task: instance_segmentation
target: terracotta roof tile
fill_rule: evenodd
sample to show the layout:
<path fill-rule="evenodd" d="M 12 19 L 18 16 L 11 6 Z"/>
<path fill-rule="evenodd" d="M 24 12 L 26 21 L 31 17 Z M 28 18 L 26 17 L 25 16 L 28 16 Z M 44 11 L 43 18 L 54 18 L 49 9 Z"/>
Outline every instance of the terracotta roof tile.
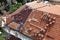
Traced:
<path fill-rule="evenodd" d="M 15 30 L 19 28 L 20 26 L 20 24 L 13 22 L 8 25 L 8 26 L 13 29 Z"/>

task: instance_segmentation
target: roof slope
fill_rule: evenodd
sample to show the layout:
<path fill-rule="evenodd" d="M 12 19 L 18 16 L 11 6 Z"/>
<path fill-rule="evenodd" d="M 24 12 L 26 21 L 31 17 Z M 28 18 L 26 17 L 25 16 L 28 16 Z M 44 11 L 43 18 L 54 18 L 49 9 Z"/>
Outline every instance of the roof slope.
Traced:
<path fill-rule="evenodd" d="M 35 1 L 33 2 L 25 4 L 30 7 L 32 9 L 33 9 L 46 12 L 58 15 L 60 15 L 60 5 L 52 5 L 51 3 L 49 7 L 49 4 L 38 3 Z"/>
<path fill-rule="evenodd" d="M 37 8 L 39 6 L 38 3 L 36 5 L 34 4 L 35 5 L 34 7 L 33 6 L 31 6 L 32 4 L 29 4 L 29 7 L 26 6 L 22 7 L 23 9 L 21 9 L 21 11 L 19 11 L 19 13 L 15 14 L 15 12 L 18 12 L 18 10 L 20 10 L 19 8 L 17 11 L 15 11 L 13 15 L 11 15 L 11 17 L 9 18 L 9 16 L 7 17 L 7 23 L 10 28 L 18 31 L 22 33 L 25 35 L 29 36 L 29 37 L 33 38 L 34 40 L 40 40 L 40 39 L 44 39 L 45 38 L 46 40 L 60 40 L 60 36 L 59 35 L 60 35 L 60 30 L 59 29 L 60 29 L 60 15 L 58 10 L 60 10 L 59 8 L 59 6 L 54 6 L 53 4 L 52 6 L 47 6 L 42 8 L 38 8 L 38 9 L 34 10 L 35 9 L 35 6 Z M 48 27 L 47 32 L 45 28 Z M 9 19 L 11 20 L 11 21 L 9 22 Z M 43 4 L 42 6 L 44 6 Z M 31 7 L 31 9 L 29 7 Z M 48 9 L 50 9 L 49 11 Z M 50 24 L 52 24 L 51 26 Z M 43 32 L 41 30 L 43 30 Z M 52 9 L 52 8 L 54 8 Z M 56 9 L 54 10 L 54 9 Z M 55 10 L 57 10 L 55 11 Z M 44 18 L 42 19 L 42 18 Z M 52 22 L 54 22 L 52 23 Z M 53 24 L 53 23 L 55 23 Z M 17 24 L 15 25 L 15 24 Z M 37 5 L 38 5 L 38 6 Z M 47 10 L 46 10 L 47 9 Z M 48 10 L 48 11 L 47 10 Z M 46 15 L 45 14 L 46 14 Z M 45 16 L 44 16 L 45 15 Z M 9 18 L 9 19 L 8 18 Z M 11 19 L 10 19 L 11 18 Z M 47 19 L 46 19 L 47 18 Z M 12 20 L 11 19 L 12 19 Z M 42 38 L 41 38 L 42 37 Z"/>

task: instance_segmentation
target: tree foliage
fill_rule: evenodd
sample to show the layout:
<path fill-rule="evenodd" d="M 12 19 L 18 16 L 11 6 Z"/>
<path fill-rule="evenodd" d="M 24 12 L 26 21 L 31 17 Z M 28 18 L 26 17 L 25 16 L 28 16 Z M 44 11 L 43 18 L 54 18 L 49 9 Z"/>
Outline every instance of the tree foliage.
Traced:
<path fill-rule="evenodd" d="M 16 4 L 12 4 L 10 8 L 10 11 L 11 13 L 18 9 L 21 5 L 22 7 L 22 3 L 18 3 Z"/>

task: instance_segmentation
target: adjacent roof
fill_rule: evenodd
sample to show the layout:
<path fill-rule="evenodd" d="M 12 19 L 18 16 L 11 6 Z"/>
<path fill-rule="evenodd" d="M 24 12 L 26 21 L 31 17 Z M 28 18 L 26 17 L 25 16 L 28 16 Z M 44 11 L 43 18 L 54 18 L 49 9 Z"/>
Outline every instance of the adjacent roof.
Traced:
<path fill-rule="evenodd" d="M 52 14 L 60 15 L 60 5 L 53 5 L 49 3 L 49 4 L 37 3 L 37 1 L 31 2 L 26 4 L 27 6 L 29 6 L 31 9 L 35 9 L 40 11 L 44 11 L 44 12 L 52 13 Z M 49 5 L 50 4 L 50 5 Z"/>

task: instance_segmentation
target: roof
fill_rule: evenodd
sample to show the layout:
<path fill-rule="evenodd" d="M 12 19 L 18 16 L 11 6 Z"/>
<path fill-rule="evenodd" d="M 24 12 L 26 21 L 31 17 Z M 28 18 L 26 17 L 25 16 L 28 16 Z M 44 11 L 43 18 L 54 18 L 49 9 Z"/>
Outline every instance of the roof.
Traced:
<path fill-rule="evenodd" d="M 29 4 L 29 7 L 31 6 L 31 9 L 27 7 L 24 8 L 24 7 L 22 7 L 23 9 L 21 9 L 21 11 L 19 11 L 20 9 L 17 10 L 13 13 L 13 15 L 11 14 L 11 17 L 9 17 L 9 16 L 7 17 L 7 23 L 10 28 L 15 30 L 19 28 L 19 30 L 18 31 L 24 34 L 23 34 L 28 36 L 36 40 L 40 40 L 41 36 L 43 40 L 43 38 L 46 38 L 47 40 L 50 40 L 51 39 L 51 37 L 54 37 L 52 39 L 54 39 L 54 40 L 60 40 L 60 36 L 59 35 L 60 35 L 60 30 L 59 29 L 60 29 L 60 15 L 58 11 L 60 10 L 59 7 L 56 5 L 55 7 L 53 4 L 52 6 L 47 6 L 40 9 L 39 7 L 38 9 L 34 10 L 35 9 L 35 7 L 37 8 L 40 5 L 37 3 L 37 4 L 34 4 L 35 6 L 33 7 L 31 6 L 32 4 Z M 45 33 L 45 29 L 44 28 L 46 28 L 46 26 L 50 27 L 49 29 L 47 29 L 48 31 L 46 31 L 46 33 Z M 43 15 L 47 13 L 48 16 L 48 19 L 44 19 L 46 16 Z M 47 26 L 52 23 L 51 22 L 54 22 L 54 24 L 53 25 Z M 49 24 L 47 24 L 48 23 L 48 19 L 52 19 L 49 21 Z M 57 10 L 55 13 L 54 7 Z M 41 32 L 42 29 L 44 31 L 44 33 Z M 47 20 L 47 21 L 43 21 L 43 19 L 45 20 Z M 23 23 L 23 25 L 20 22 L 22 22 Z M 43 16 L 45 17 L 42 19 Z M 44 6 L 43 4 L 42 6 Z M 49 11 L 48 9 L 50 9 Z M 16 12 L 17 14 L 15 14 Z M 11 20 L 10 22 L 9 20 Z M 45 8 L 47 8 L 45 9 Z M 38 5 L 38 6 L 37 5 Z M 51 9 L 50 8 L 51 8 Z M 47 9 L 47 10 L 46 9 Z M 18 11 L 19 11 L 19 12 Z M 17 12 L 18 12 L 18 13 Z M 54 13 L 53 13 L 54 12 Z M 47 23 L 46 22 L 47 22 Z M 51 26 L 51 27 L 50 26 Z M 42 33 L 42 34 L 41 33 Z"/>
<path fill-rule="evenodd" d="M 46 12 L 58 15 L 60 15 L 60 5 L 54 5 L 50 4 L 50 3 L 48 4 L 38 3 L 35 1 L 33 2 L 25 4 L 30 7 L 32 9 L 36 9 L 37 10 Z M 49 4 L 51 5 L 49 7 Z"/>

